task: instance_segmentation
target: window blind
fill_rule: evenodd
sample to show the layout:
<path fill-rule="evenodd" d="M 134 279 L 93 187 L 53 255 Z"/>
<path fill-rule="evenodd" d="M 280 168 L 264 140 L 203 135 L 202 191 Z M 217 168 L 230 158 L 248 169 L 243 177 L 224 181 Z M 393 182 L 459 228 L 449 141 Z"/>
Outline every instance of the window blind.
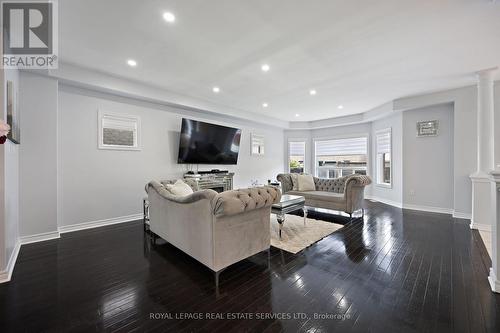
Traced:
<path fill-rule="evenodd" d="M 390 153 L 391 151 L 391 133 L 390 131 L 382 133 L 378 133 L 376 136 L 376 141 L 377 153 L 381 154 L 384 153 Z"/>
<path fill-rule="evenodd" d="M 292 156 L 305 156 L 305 142 L 289 142 L 289 155 Z"/>
<path fill-rule="evenodd" d="M 367 137 L 357 137 L 355 138 L 349 138 L 329 140 L 319 141 L 315 141 L 316 152 L 316 156 L 328 156 L 351 155 L 367 155 Z"/>

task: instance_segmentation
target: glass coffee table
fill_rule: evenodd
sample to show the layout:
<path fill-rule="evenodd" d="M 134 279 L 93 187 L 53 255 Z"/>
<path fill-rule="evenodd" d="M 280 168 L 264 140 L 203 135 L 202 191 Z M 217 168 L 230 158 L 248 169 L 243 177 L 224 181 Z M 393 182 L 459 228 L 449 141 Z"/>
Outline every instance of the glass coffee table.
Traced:
<path fill-rule="evenodd" d="M 305 198 L 301 196 L 284 194 L 281 198 L 280 202 L 272 205 L 271 212 L 272 213 L 276 214 L 279 225 L 279 236 L 281 239 L 281 233 L 283 225 L 285 221 L 285 214 L 301 209 L 304 214 L 304 225 L 306 224 L 307 214 L 307 209 L 305 205 Z"/>

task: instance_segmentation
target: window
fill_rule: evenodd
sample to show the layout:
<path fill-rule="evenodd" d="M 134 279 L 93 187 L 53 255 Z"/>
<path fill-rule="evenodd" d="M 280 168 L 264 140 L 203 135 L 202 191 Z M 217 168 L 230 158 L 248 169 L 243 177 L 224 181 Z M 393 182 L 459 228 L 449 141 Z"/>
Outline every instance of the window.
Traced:
<path fill-rule="evenodd" d="M 115 114 L 99 111 L 99 149 L 109 149 L 132 150 L 140 150 L 140 117 L 135 116 Z"/>
<path fill-rule="evenodd" d="M 378 131 L 376 134 L 376 167 L 377 177 L 376 177 L 378 185 L 391 186 L 392 180 L 392 156 L 391 129 L 385 129 L 387 130 Z"/>
<path fill-rule="evenodd" d="M 289 169 L 290 173 L 301 173 L 305 172 L 305 151 L 306 143 L 303 141 L 291 141 L 287 144 L 289 145 L 288 149 L 289 157 Z"/>
<path fill-rule="evenodd" d="M 265 140 L 264 136 L 255 134 L 251 134 L 251 154 L 254 155 L 264 155 L 265 149 L 264 151 L 265 145 L 264 147 Z"/>
<path fill-rule="evenodd" d="M 357 137 L 315 141 L 315 175 L 321 178 L 336 178 L 353 174 L 361 174 L 366 175 L 367 171 L 367 150 L 368 136 Z"/>

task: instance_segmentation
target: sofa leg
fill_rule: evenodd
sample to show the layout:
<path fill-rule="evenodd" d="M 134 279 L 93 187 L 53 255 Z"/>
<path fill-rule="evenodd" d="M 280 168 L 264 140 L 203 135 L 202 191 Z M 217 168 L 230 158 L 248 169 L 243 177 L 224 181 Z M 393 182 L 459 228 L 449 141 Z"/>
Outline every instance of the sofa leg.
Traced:
<path fill-rule="evenodd" d="M 225 268 L 222 269 L 214 272 L 215 285 L 217 293 L 218 293 L 219 287 L 219 277 L 221 272 L 225 270 Z"/>
<path fill-rule="evenodd" d="M 269 271 L 271 267 L 270 265 L 270 261 L 271 255 L 270 251 L 272 251 L 269 249 L 271 248 L 267 249 L 267 267 Z"/>
<path fill-rule="evenodd" d="M 352 213 L 349 213 L 350 218 L 350 222 L 352 222 Z"/>
<path fill-rule="evenodd" d="M 220 271 L 217 272 L 215 272 L 215 277 L 214 275 L 215 281 L 215 285 L 217 290 L 219 287 L 219 279 Z"/>

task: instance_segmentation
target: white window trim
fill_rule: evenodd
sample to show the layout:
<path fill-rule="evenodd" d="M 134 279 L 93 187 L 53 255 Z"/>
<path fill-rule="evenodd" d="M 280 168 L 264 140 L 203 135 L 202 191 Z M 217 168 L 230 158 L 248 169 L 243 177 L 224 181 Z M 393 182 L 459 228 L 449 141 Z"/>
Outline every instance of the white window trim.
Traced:
<path fill-rule="evenodd" d="M 251 155 L 258 156 L 264 156 L 265 154 L 265 137 L 264 135 L 252 133 L 251 136 L 251 148 L 250 146 Z M 259 148 L 259 152 L 254 152 L 253 150 L 254 144 L 258 144 Z"/>
<path fill-rule="evenodd" d="M 345 139 L 363 137 L 367 138 L 367 167 L 366 174 L 372 178 L 371 171 L 371 148 L 370 150 L 371 144 L 371 138 L 370 133 L 364 132 L 356 133 L 342 135 L 314 137 L 312 140 L 312 149 L 313 153 L 312 157 L 313 161 L 313 172 L 315 177 L 318 177 L 316 167 L 317 163 L 316 152 L 316 141 L 323 141 L 332 140 Z"/>
<path fill-rule="evenodd" d="M 393 165 L 394 167 L 393 158 L 393 144 L 392 127 L 381 129 L 375 132 L 375 136 L 374 140 L 375 146 L 374 145 L 375 151 L 374 155 L 375 167 L 375 184 L 376 186 L 381 188 L 392 189 L 393 185 Z M 389 132 L 390 134 L 390 158 L 391 162 L 390 175 L 390 184 L 383 183 L 379 183 L 378 174 L 378 158 L 377 137 L 378 135 L 387 133 Z"/>
<path fill-rule="evenodd" d="M 291 142 L 302 142 L 305 144 L 304 161 L 304 173 L 307 173 L 308 169 L 307 165 L 308 157 L 308 139 L 306 138 L 288 138 L 287 143 L 286 149 L 287 155 L 286 163 L 287 165 L 287 172 L 290 173 L 290 151 L 289 146 Z"/>
<path fill-rule="evenodd" d="M 118 150 L 137 151 L 141 151 L 141 121 L 139 116 L 123 114 L 119 113 L 115 113 L 102 110 L 98 110 L 98 149 L 107 150 Z M 130 147 L 118 145 L 107 145 L 103 144 L 103 126 L 102 121 L 104 116 L 109 116 L 128 120 L 135 121 L 137 125 L 136 141 L 134 146 Z"/>

